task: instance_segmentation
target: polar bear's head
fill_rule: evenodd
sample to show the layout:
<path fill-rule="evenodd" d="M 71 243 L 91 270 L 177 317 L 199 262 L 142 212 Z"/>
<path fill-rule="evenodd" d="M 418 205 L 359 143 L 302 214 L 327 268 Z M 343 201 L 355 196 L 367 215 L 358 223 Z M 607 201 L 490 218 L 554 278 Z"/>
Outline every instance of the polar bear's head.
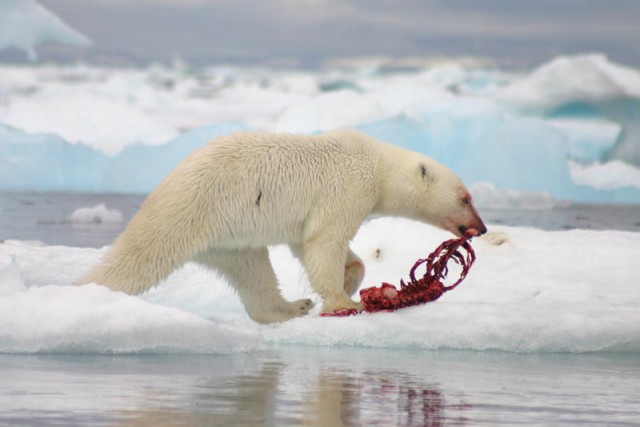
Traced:
<path fill-rule="evenodd" d="M 420 177 L 417 186 L 425 186 L 425 199 L 420 201 L 417 207 L 417 211 L 422 220 L 449 231 L 459 236 L 464 235 L 467 230 L 477 235 L 485 234 L 487 229 L 473 203 L 472 197 L 460 177 L 447 167 L 427 157 L 418 162 L 417 171 L 413 174 Z"/>
<path fill-rule="evenodd" d="M 426 156 L 419 154 L 402 150 L 399 154 L 401 161 L 390 163 L 382 193 L 382 210 L 389 214 L 403 216 L 425 222 L 449 231 L 458 236 L 462 235 L 469 231 L 478 235 L 486 233 L 487 229 L 474 206 L 471 195 L 458 175 L 442 164 Z"/>

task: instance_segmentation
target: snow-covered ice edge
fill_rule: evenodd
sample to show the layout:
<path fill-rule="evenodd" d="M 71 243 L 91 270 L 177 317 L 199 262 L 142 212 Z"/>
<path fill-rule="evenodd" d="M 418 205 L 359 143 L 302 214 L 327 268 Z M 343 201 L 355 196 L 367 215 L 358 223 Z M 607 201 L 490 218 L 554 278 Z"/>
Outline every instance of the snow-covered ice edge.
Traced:
<path fill-rule="evenodd" d="M 259 325 L 249 320 L 235 294 L 216 274 L 190 263 L 153 290 L 137 298 L 94 285 L 75 287 L 69 284 L 96 260 L 104 250 L 38 245 L 34 243 L 11 241 L 0 244 L 0 353 L 225 353 L 255 350 L 273 345 L 334 346 L 415 349 L 495 350 L 513 352 L 640 352 L 640 296 L 636 288 L 640 265 L 635 261 L 640 245 L 640 233 L 578 230 L 550 232 L 518 227 L 491 227 L 493 234 L 473 241 L 479 258 L 465 282 L 436 302 L 391 313 L 363 314 L 348 318 L 321 318 L 316 314 L 275 325 Z M 397 284 L 417 259 L 429 253 L 439 242 L 450 237 L 444 232 L 408 220 L 383 218 L 366 222 L 352 244 L 368 266 L 364 286 L 378 286 L 383 280 Z M 284 246 L 272 250 L 272 258 L 286 298 L 317 297 L 311 290 L 302 269 Z"/>

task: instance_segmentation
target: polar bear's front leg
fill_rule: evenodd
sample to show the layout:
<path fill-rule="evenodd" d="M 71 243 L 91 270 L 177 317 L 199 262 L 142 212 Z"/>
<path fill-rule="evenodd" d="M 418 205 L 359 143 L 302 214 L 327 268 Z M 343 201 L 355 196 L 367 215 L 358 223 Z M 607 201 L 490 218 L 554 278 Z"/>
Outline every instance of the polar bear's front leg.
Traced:
<path fill-rule="evenodd" d="M 302 299 L 292 302 L 285 301 L 280 292 L 276 276 L 269 259 L 267 248 L 222 251 L 212 249 L 198 255 L 194 260 L 221 273 L 236 290 L 247 312 L 252 319 L 260 323 L 271 323 L 284 321 L 307 314 L 314 304 L 310 299 Z"/>
<path fill-rule="evenodd" d="M 351 297 L 359 288 L 365 275 L 365 267 L 363 262 L 350 248 L 347 253 L 347 257 L 344 270 L 344 283 L 343 287 L 346 293 Z M 304 253 L 302 245 L 294 244 L 290 244 L 290 248 L 293 255 L 302 263 L 304 263 Z"/>
<path fill-rule="evenodd" d="M 338 309 L 362 309 L 362 304 L 354 302 L 348 292 L 354 293 L 362 280 L 357 263 L 362 261 L 352 251 L 347 257 L 348 242 L 339 242 L 334 240 L 329 236 L 316 236 L 316 238 L 304 242 L 302 250 L 302 260 L 313 289 L 323 298 L 322 312 L 332 312 Z M 349 258 L 354 266 L 344 268 Z"/>

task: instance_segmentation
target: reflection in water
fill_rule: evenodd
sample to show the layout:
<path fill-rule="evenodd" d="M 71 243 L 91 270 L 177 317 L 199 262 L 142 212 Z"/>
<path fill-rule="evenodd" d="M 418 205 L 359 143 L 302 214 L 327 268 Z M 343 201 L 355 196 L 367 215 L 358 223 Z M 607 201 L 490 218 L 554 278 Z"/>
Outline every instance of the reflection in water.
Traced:
<path fill-rule="evenodd" d="M 279 347 L 266 351 L 222 356 L 152 355 L 120 356 L 60 355 L 37 356 L 0 354 L 0 425 L 20 426 L 43 425 L 75 426 L 80 425 L 167 426 L 380 426 L 525 425 L 529 426 L 576 425 L 636 426 L 640 415 L 636 399 L 640 377 L 640 360 L 636 354 L 513 354 L 497 352 L 475 352 L 390 350 L 335 347 Z"/>
<path fill-rule="evenodd" d="M 447 404 L 444 394 L 434 385 L 417 381 L 406 372 L 400 370 L 362 371 L 356 368 L 336 367 L 322 367 L 317 370 L 276 358 L 260 362 L 260 366 L 252 372 L 245 372 L 198 385 L 190 399 L 190 406 L 173 408 L 147 406 L 133 409 L 120 414 L 126 418 L 123 424 L 136 426 L 159 425 L 235 425 L 255 426 L 260 425 L 349 426 L 370 425 L 425 426 L 433 427 L 446 425 L 465 425 L 464 417 L 447 417 L 447 409 L 464 410 L 467 405 L 459 404 L 453 405 Z M 158 389 L 144 399 L 147 403 L 169 401 L 170 397 L 157 394 Z"/>
<path fill-rule="evenodd" d="M 446 419 L 445 414 L 447 405 L 443 393 L 435 386 L 414 381 L 407 373 L 393 370 L 358 373 L 354 371 L 333 371 L 324 369 L 319 377 L 318 384 L 308 400 L 307 425 L 320 426 L 383 425 L 422 426 L 443 426 Z M 452 423 L 453 419 L 449 419 L 447 425 L 461 425 L 463 420 L 458 418 L 457 423 Z"/>

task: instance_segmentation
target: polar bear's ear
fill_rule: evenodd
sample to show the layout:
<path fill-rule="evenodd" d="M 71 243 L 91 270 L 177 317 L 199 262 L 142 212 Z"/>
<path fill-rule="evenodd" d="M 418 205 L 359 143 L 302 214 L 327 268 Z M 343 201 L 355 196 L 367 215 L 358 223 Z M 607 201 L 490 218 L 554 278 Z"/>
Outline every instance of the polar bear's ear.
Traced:
<path fill-rule="evenodd" d="M 418 169 L 419 172 L 421 176 L 422 181 L 429 186 L 435 181 L 435 176 L 430 170 L 425 163 L 420 163 Z"/>

